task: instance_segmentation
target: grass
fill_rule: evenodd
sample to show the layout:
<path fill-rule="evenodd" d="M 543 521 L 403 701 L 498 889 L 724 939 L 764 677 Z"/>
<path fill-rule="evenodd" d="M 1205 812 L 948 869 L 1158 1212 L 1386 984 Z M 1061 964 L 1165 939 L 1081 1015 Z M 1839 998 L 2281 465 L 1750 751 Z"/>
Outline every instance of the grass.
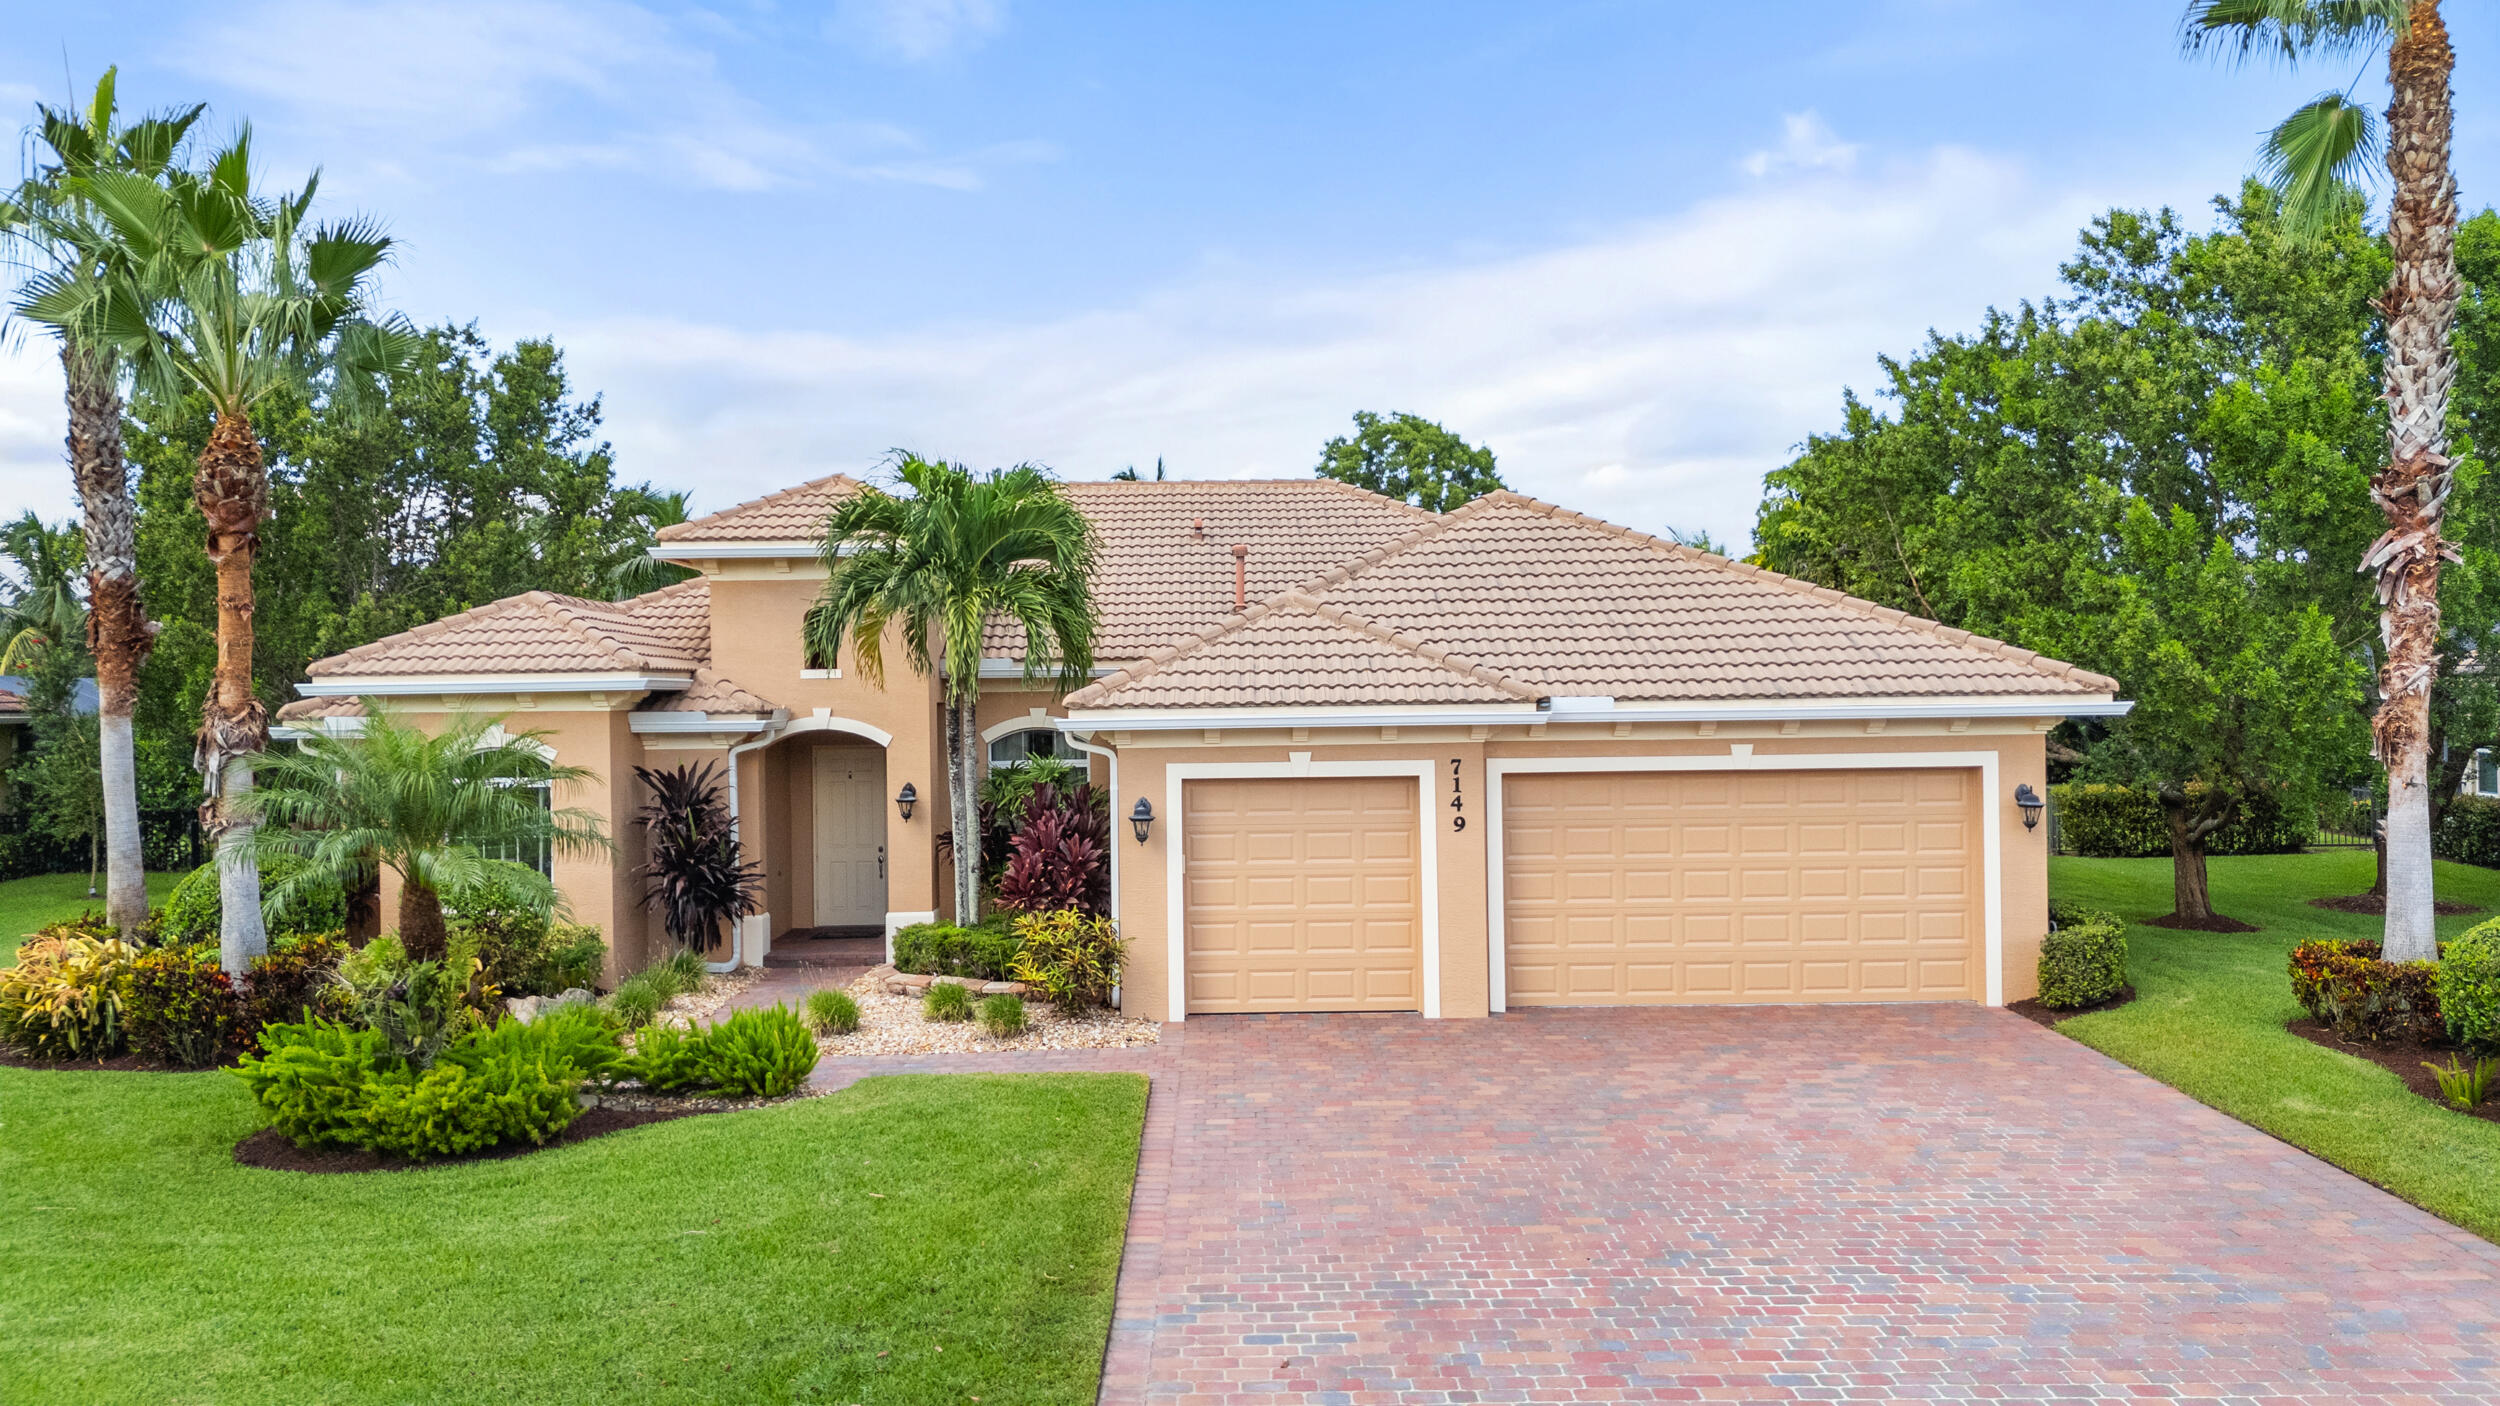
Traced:
<path fill-rule="evenodd" d="M 676 1120 L 511 1160 L 392 1173 L 310 1176 L 237 1167 L 229 1148 L 258 1123 L 245 1091 L 229 1075 L 0 1071 L 0 1315 L 10 1339 L 0 1401 L 108 1403 L 958 1403 L 1010 1406 L 1095 1400 L 1142 1124 L 1146 1084 L 1138 1075 L 910 1075 L 870 1078 L 838 1094 L 751 1112 Z"/>
<path fill-rule="evenodd" d="M 2479 1235 L 2500 1241 L 2500 1181 L 2489 1173 L 2500 1161 L 2500 1126 L 2446 1110 L 2409 1091 L 2394 1075 L 2360 1058 L 2321 1048 L 2283 1029 L 2300 1011 L 2290 992 L 2285 958 L 2296 941 L 2315 936 L 2378 937 L 2381 919 L 2312 908 L 2308 898 L 2361 893 L 2371 881 L 2372 856 L 2366 851 L 2211 859 L 2210 876 L 2216 910 L 2262 928 L 2250 934 L 2181 933 L 2140 924 L 2170 910 L 2170 861 L 2052 858 L 2051 891 L 2063 899 L 2127 916 L 2135 1001 L 2118 1009 L 2069 1019 L 2057 1029 L 2229 1114 L 2276 1135 Z M 2438 920 L 2443 939 L 2500 913 L 2500 871 L 2442 863 L 2435 878 L 2440 899 L 2475 904 L 2486 912 Z"/>
<path fill-rule="evenodd" d="M 87 897 L 88 877 L 82 873 L 45 875 L 0 882 L 0 964 L 9 963 L 24 936 L 49 922 L 76 915 L 89 908 L 102 910 L 103 899 Z M 151 873 L 146 876 L 151 900 L 161 902 L 184 874 L 177 872 Z"/>

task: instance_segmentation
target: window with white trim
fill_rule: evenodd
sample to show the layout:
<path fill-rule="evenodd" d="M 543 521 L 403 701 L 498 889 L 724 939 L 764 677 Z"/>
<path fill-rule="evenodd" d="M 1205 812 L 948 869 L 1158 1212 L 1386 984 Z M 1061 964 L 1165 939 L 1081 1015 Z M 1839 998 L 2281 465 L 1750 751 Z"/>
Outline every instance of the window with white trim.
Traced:
<path fill-rule="evenodd" d="M 989 743 L 989 763 L 991 767 L 1020 766 L 1035 758 L 1045 758 L 1073 761 L 1076 754 L 1061 734 L 1051 728 L 1032 728 L 1005 734 Z"/>
<path fill-rule="evenodd" d="M 2500 796 L 2500 755 L 2489 749 L 2479 749 L 2475 755 L 2476 775 L 2476 793 L 2483 796 Z"/>
<path fill-rule="evenodd" d="M 541 874 L 552 877 L 552 838 L 543 833 L 535 838 L 480 847 L 485 857 L 518 863 L 532 868 Z M 543 777 L 501 778 L 488 783 L 496 787 L 525 789 L 532 792 L 542 810 L 552 811 L 552 787 L 550 779 Z"/>

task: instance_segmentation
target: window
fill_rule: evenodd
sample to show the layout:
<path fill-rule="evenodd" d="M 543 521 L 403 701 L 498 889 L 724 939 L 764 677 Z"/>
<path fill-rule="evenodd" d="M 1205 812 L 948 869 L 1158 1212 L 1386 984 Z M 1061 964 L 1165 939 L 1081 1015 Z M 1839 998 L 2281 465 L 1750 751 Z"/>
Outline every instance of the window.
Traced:
<path fill-rule="evenodd" d="M 2487 748 L 2476 753 L 2477 793 L 2486 796 L 2500 795 L 2500 757 Z"/>
<path fill-rule="evenodd" d="M 515 862 L 532 868 L 541 874 L 552 877 L 552 838 L 544 833 L 532 839 L 483 846 L 481 852 L 488 858 Z M 542 777 L 502 779 L 489 783 L 498 787 L 519 788 L 532 792 L 542 810 L 552 810 L 552 788 L 549 780 Z"/>
<path fill-rule="evenodd" d="M 1034 758 L 1074 760 L 1074 751 L 1060 734 L 1051 729 L 1029 729 L 1003 735 L 989 745 L 989 762 L 992 767 L 1019 766 Z"/>

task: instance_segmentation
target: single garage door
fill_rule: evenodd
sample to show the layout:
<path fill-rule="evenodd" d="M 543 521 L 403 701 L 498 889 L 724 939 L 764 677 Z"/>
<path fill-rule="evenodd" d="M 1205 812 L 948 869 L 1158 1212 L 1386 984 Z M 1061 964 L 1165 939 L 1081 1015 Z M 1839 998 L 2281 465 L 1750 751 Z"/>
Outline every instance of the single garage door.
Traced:
<path fill-rule="evenodd" d="M 1184 784 L 1185 970 L 1187 1009 L 1192 1012 L 1417 1010 L 1421 1002 L 1421 890 L 1416 781 L 1396 778 L 1189 781 Z"/>
<path fill-rule="evenodd" d="M 1507 1005 L 1551 1005 L 1977 999 L 1984 994 L 1984 927 L 1975 780 L 1968 769 L 1808 772 L 1673 772 L 1513 775 L 1504 779 L 1504 960 Z"/>

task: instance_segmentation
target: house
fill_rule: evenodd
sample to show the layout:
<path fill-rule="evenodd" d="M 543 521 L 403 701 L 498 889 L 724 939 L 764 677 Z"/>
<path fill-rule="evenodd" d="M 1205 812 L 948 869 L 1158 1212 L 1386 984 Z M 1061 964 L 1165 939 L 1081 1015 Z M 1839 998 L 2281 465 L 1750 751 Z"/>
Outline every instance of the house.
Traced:
<path fill-rule="evenodd" d="M 30 749 L 32 718 L 27 701 L 34 682 L 25 676 L 0 674 L 0 774 L 4 774 L 15 758 Z M 70 709 L 77 715 L 92 715 L 97 712 L 99 696 L 95 680 L 91 677 L 76 680 L 69 698 Z M 6 791 L 0 791 L 0 808 L 7 804 Z"/>
<path fill-rule="evenodd" d="M 1461 1017 L 1539 1004 L 2017 999 L 2030 995 L 2046 910 L 2046 835 L 2016 800 L 2045 787 L 2044 734 L 2065 717 L 2123 713 L 2114 681 L 2051 659 L 1506 492 L 1437 515 L 1328 480 L 1066 484 L 1100 535 L 1098 676 L 1066 697 L 1023 680 L 1017 635 L 989 639 L 978 720 L 989 766 L 1044 752 L 1083 755 L 1113 800 L 1115 910 L 1128 945 L 1124 1008 L 1156 1019 L 1230 1010 L 1402 1010 Z M 856 481 L 837 474 L 662 531 L 654 553 L 700 576 L 620 604 L 532 594 L 499 601 L 318 662 L 280 719 L 291 727 L 352 728 L 367 696 L 427 717 L 462 708 L 502 711 L 602 779 L 576 798 L 624 836 L 637 801 L 631 767 L 713 759 L 732 766 L 742 836 L 765 870 L 769 914 L 744 925 L 738 958 L 755 961 L 774 934 L 805 928 L 893 929 L 937 915 L 949 889 L 937 846 L 948 806 L 936 684 L 896 665 L 879 688 L 845 665 L 803 657 L 799 621 L 821 584 L 820 524 Z M 657 952 L 627 854 L 616 862 L 554 858 L 552 872 L 578 918 L 604 927 L 624 968 Z"/>

